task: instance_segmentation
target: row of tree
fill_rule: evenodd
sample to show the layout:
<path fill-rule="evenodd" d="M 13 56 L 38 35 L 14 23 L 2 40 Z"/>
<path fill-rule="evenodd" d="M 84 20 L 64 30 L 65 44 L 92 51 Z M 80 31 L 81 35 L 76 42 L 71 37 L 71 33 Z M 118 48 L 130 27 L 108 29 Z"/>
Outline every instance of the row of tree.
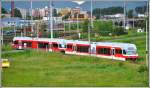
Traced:
<path fill-rule="evenodd" d="M 124 13 L 124 8 L 122 7 L 111 7 L 107 8 L 102 8 L 104 9 L 97 8 L 93 10 L 93 15 L 97 17 L 95 18 L 100 18 L 102 16 L 107 15 L 111 15 L 119 13 Z M 146 6 L 143 6 L 139 7 L 134 8 L 136 9 L 132 9 L 125 11 L 127 12 L 126 15 L 130 18 L 132 18 L 134 15 L 139 14 L 144 14 L 146 11 Z"/>
<path fill-rule="evenodd" d="M 19 9 L 15 8 L 14 11 L 14 17 L 18 17 L 22 18 L 22 15 Z M 9 12 L 5 9 L 2 7 L 1 12 L 2 10 L 2 14 L 8 14 Z M 11 12 L 10 11 L 10 13 L 11 13 Z"/>
<path fill-rule="evenodd" d="M 95 21 L 94 23 L 93 21 L 93 26 L 94 26 L 92 30 L 93 30 L 93 32 L 98 34 L 99 35 L 105 36 L 112 35 L 121 35 L 126 34 L 126 31 L 121 27 L 116 27 L 115 24 L 114 26 L 112 21 L 111 21 Z M 83 30 L 82 28 L 83 32 L 88 32 L 88 28 L 89 26 L 87 25 L 90 25 L 89 21 L 85 21 L 83 24 Z"/>

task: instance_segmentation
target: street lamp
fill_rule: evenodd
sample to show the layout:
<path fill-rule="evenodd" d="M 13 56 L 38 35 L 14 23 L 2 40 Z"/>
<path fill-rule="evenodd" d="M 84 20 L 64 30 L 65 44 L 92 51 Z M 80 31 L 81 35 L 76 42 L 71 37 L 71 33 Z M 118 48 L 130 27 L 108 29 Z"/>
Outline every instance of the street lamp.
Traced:
<path fill-rule="evenodd" d="M 79 13 L 76 14 L 77 16 L 76 15 L 77 19 L 77 31 L 79 39 L 80 39 L 81 35 L 79 29 Z M 85 1 L 79 0 L 73 0 L 75 1 L 71 1 L 78 4 L 79 5 L 79 9 L 81 4 L 82 5 L 84 2 L 85 4 Z"/>

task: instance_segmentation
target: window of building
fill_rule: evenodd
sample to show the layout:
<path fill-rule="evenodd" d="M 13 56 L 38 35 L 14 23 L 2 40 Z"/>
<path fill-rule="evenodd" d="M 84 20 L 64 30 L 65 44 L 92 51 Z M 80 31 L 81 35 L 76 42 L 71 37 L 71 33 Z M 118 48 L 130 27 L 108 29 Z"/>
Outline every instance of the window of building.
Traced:
<path fill-rule="evenodd" d="M 88 53 L 89 51 L 89 46 L 77 46 L 77 52 L 79 52 Z"/>

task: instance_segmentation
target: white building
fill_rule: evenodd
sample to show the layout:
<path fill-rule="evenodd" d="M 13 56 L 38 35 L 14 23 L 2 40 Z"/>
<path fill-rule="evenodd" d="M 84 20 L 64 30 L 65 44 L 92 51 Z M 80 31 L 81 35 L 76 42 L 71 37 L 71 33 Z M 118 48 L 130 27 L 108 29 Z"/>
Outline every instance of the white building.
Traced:
<path fill-rule="evenodd" d="M 62 17 L 53 17 L 53 22 L 56 23 L 62 23 L 63 21 L 62 22 Z M 45 21 L 48 21 L 49 19 L 49 17 L 43 17 L 44 22 Z M 51 20 L 51 19 L 50 18 L 50 20 Z"/>
<path fill-rule="evenodd" d="M 109 15 L 104 15 L 105 18 L 123 18 L 124 16 L 124 14 L 123 14 L 117 13 L 119 14 Z"/>
<path fill-rule="evenodd" d="M 19 9 L 22 16 L 22 18 L 26 18 L 27 14 L 27 9 L 17 8 Z"/>
<path fill-rule="evenodd" d="M 143 18 L 147 16 L 144 14 L 138 14 L 138 16 L 137 14 L 138 18 Z"/>

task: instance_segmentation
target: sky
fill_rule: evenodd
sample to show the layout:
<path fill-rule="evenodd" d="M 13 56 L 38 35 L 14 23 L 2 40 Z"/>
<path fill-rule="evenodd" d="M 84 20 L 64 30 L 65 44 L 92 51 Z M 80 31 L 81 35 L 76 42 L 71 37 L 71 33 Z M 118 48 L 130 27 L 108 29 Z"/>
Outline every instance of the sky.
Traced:
<path fill-rule="evenodd" d="M 90 10 L 90 1 L 87 1 L 81 5 L 78 5 L 77 3 L 70 1 L 53 1 L 53 4 L 55 8 L 61 8 L 68 7 L 72 8 L 79 7 L 84 10 Z M 116 6 L 114 7 L 119 6 L 123 7 L 123 5 L 124 5 L 122 1 L 108 1 L 110 2 L 106 1 L 94 1 L 93 4 L 93 9 L 96 8 L 104 8 Z M 131 1 L 133 2 L 129 1 L 131 2 L 127 2 L 127 9 L 133 9 L 138 6 L 145 6 L 147 5 L 145 1 Z M 28 1 L 15 1 L 15 7 L 27 9 L 30 8 L 30 2 Z M 33 1 L 33 8 L 44 8 L 44 7 L 49 5 L 49 2 L 47 1 Z M 2 1 L 2 7 L 3 7 L 8 10 L 10 10 L 11 6 L 10 1 Z"/>

